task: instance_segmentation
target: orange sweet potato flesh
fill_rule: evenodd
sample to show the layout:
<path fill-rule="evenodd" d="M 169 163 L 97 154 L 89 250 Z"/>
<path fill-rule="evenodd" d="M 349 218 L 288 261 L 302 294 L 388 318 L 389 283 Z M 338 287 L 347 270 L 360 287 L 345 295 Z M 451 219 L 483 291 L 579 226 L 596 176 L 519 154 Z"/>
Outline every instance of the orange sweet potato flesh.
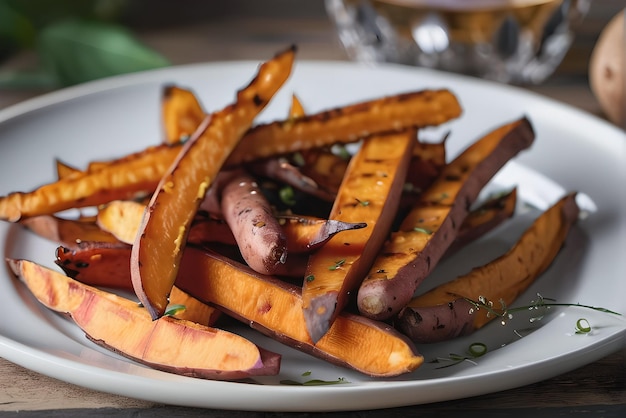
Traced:
<path fill-rule="evenodd" d="M 473 269 L 468 273 L 451 281 L 438 286 L 412 299 L 399 313 L 394 322 L 395 326 L 417 343 L 428 343 L 441 341 L 470 333 L 497 317 L 493 314 L 488 316 L 486 309 L 474 309 L 468 300 L 477 301 L 482 298 L 493 302 L 496 309 L 501 300 L 507 306 L 511 305 L 551 264 L 557 256 L 580 212 L 575 200 L 575 194 L 568 194 L 537 218 L 508 252 L 487 264 Z"/>
<path fill-rule="evenodd" d="M 41 303 L 52 310 L 68 314 L 92 341 L 111 350 L 157 369 L 188 376 L 212 379 L 231 380 L 260 375 L 277 375 L 280 365 L 280 355 L 261 349 L 251 342 L 233 333 L 167 316 L 153 321 L 147 310 L 131 300 L 80 283 L 60 273 L 26 260 L 8 260 L 9 265 Z"/>
<path fill-rule="evenodd" d="M 55 263 L 64 271 L 67 276 L 84 284 L 96 287 L 128 291 L 133 291 L 129 268 L 130 254 L 130 246 L 122 244 L 113 244 L 93 242 L 83 242 L 73 249 L 61 246 L 56 249 L 56 256 Z M 175 287 L 173 287 L 170 297 L 170 305 L 184 305 L 184 309 L 175 313 L 174 316 L 181 319 L 185 319 L 205 325 L 213 325 L 220 315 L 220 311 L 201 302 Z"/>
<path fill-rule="evenodd" d="M 404 218 L 398 231 L 392 233 L 358 290 L 357 301 L 359 312 L 365 316 L 380 320 L 389 319 L 409 302 L 421 282 L 434 268 L 457 237 L 459 229 L 482 188 L 506 162 L 533 143 L 534 135 L 531 123 L 525 118 L 500 126 L 473 143 L 445 167 L 433 184 L 419 197 L 419 201 Z"/>
<path fill-rule="evenodd" d="M 154 319 L 163 316 L 170 291 L 174 283 L 190 225 L 205 195 L 227 158 L 261 111 L 290 76 L 296 50 L 292 48 L 279 54 L 259 67 L 257 74 L 250 84 L 238 92 L 236 101 L 222 110 L 211 115 L 207 125 L 199 128 L 196 134 L 186 142 L 176 160 L 161 180 L 145 214 L 131 252 L 131 275 L 135 292 Z"/>
<path fill-rule="evenodd" d="M 414 345 L 398 332 L 388 325 L 346 313 L 339 315 L 327 333 L 314 345 L 308 334 L 303 315 L 300 288 L 267 275 L 260 275 L 248 267 L 224 258 L 214 253 L 202 251 L 192 247 L 186 247 L 176 285 L 191 295 L 201 300 L 218 306 L 227 313 L 269 336 L 294 348 L 336 364 L 354 369 L 371 376 L 395 376 L 413 371 L 423 363 L 423 357 L 417 353 Z"/>
<path fill-rule="evenodd" d="M 364 222 L 366 227 L 345 232 L 332 238 L 323 246 L 310 256 L 302 287 L 302 297 L 305 321 L 312 340 L 316 342 L 326 333 L 341 310 L 347 305 L 349 296 L 359 285 L 387 236 L 395 217 L 416 138 L 416 132 L 412 129 L 402 133 L 374 136 L 365 139 L 355 156 L 351 160 L 328 218 L 345 222 Z"/>
<path fill-rule="evenodd" d="M 142 193 L 153 193 L 160 179 L 176 156 L 179 147 L 166 146 L 150 147 L 142 152 L 131 155 L 119 160 L 100 165 L 100 169 L 78 173 L 42 186 L 30 192 L 14 192 L 0 198 L 0 220 L 15 222 L 23 218 L 40 215 L 48 215 L 68 209 L 95 206 L 117 199 L 122 200 L 130 199 Z"/>
<path fill-rule="evenodd" d="M 349 143 L 374 134 L 439 125 L 460 116 L 462 110 L 455 95 L 447 90 L 423 90 L 376 99 L 312 114 L 257 126 L 250 130 L 227 161 L 228 165 L 251 161 L 256 159 L 332 145 L 338 143 Z"/>
<path fill-rule="evenodd" d="M 51 215 L 40 215 L 34 217 L 22 219 L 19 223 L 43 238 L 68 246 L 74 246 L 83 241 L 91 241 L 115 243 L 120 241 L 115 236 L 103 230 L 91 219 L 67 219 Z"/>
<path fill-rule="evenodd" d="M 191 90 L 181 87 L 173 85 L 165 85 L 162 91 L 161 104 L 161 111 L 164 133 L 164 143 L 175 144 L 185 140 L 193 134 L 202 122 L 206 115 L 198 99 Z"/>

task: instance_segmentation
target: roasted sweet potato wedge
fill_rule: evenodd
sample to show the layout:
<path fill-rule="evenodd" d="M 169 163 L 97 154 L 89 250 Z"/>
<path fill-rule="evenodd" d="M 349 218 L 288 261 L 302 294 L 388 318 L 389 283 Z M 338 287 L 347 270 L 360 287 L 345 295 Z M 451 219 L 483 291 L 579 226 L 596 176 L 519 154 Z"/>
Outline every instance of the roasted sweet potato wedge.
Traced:
<path fill-rule="evenodd" d="M 191 223 L 205 195 L 227 158 L 249 128 L 260 111 L 266 106 L 290 75 L 296 49 L 291 48 L 259 66 L 258 72 L 250 84 L 238 92 L 236 101 L 222 110 L 211 115 L 206 127 L 201 126 L 193 137 L 186 141 L 180 154 L 159 183 L 146 211 L 131 253 L 131 275 L 136 295 L 155 319 L 163 315 L 169 294 L 174 282 Z"/>
<path fill-rule="evenodd" d="M 227 313 L 260 331 L 292 347 L 333 363 L 353 369 L 372 376 L 394 376 L 413 371 L 423 363 L 423 357 L 418 354 L 412 343 L 389 325 L 370 320 L 356 315 L 344 314 L 339 315 L 327 333 L 315 345 L 309 337 L 304 320 L 299 287 L 266 275 L 260 275 L 246 266 L 221 257 L 214 253 L 186 247 L 176 285 L 191 295 L 201 300 L 218 306 Z"/>
<path fill-rule="evenodd" d="M 212 379 L 231 380 L 260 375 L 273 375 L 278 373 L 280 365 L 280 355 L 261 349 L 251 342 L 235 334 L 189 321 L 166 316 L 154 321 L 147 310 L 131 300 L 80 283 L 60 273 L 26 260 L 8 260 L 10 267 L 43 305 L 55 311 L 68 314 L 93 342 L 132 359 L 158 369 L 188 376 Z"/>
<path fill-rule="evenodd" d="M 330 219 L 353 223 L 362 222 L 366 224 L 365 228 L 348 231 L 334 237 L 310 256 L 302 287 L 302 296 L 304 316 L 311 339 L 316 342 L 326 333 L 341 310 L 347 305 L 349 296 L 359 285 L 385 240 L 395 217 L 416 138 L 416 132 L 412 129 L 401 133 L 368 137 L 351 160 L 329 216 Z"/>
<path fill-rule="evenodd" d="M 509 306 L 550 266 L 562 247 L 572 226 L 578 220 L 579 210 L 575 200 L 575 194 L 569 194 L 561 199 L 537 218 L 509 251 L 486 265 L 475 268 L 468 273 L 414 298 L 402 309 L 394 320 L 395 326 L 417 343 L 428 343 L 441 341 L 470 333 L 494 319 L 496 315 L 488 315 L 486 309 L 472 309 L 472 304 L 468 301 L 478 301 L 483 298 L 494 303 L 495 309 L 500 302 Z"/>
<path fill-rule="evenodd" d="M 299 117 L 256 126 L 250 130 L 227 161 L 228 166 L 257 159 L 336 144 L 353 142 L 370 135 L 394 131 L 440 125 L 459 116 L 462 111 L 455 95 L 447 90 L 425 90 L 376 99 Z"/>
<path fill-rule="evenodd" d="M 189 138 L 196 130 L 206 116 L 206 114 L 195 94 L 189 89 L 174 85 L 167 85 L 163 87 L 161 99 L 161 113 L 164 132 L 164 142 L 171 144 L 179 143 Z"/>
<path fill-rule="evenodd" d="M 472 144 L 446 166 L 432 185 L 420 196 L 419 201 L 404 218 L 398 231 L 394 232 L 384 246 L 358 291 L 357 302 L 359 311 L 365 316 L 380 320 L 388 319 L 397 313 L 413 296 L 418 286 L 437 264 L 457 237 L 459 229 L 482 188 L 503 165 L 521 151 L 529 147 L 534 142 L 534 132 L 529 121 L 524 118 L 500 126 Z"/>
<path fill-rule="evenodd" d="M 100 165 L 99 169 L 86 171 L 77 175 L 72 175 L 42 186 L 30 192 L 14 192 L 0 198 L 0 220 L 15 222 L 23 218 L 40 215 L 49 215 L 68 209 L 95 206 L 117 199 L 124 200 L 133 198 L 140 194 L 153 193 L 161 177 L 174 159 L 180 147 L 160 146 L 150 148 L 140 153 L 134 154 L 119 160 Z"/>

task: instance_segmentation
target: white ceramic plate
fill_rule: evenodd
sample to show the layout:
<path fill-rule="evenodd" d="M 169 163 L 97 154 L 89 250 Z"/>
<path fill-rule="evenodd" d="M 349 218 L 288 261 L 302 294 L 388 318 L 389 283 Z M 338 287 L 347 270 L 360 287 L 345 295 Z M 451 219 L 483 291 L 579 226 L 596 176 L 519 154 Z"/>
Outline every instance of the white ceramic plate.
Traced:
<path fill-rule="evenodd" d="M 520 313 L 504 328 L 495 322 L 469 337 L 445 343 L 419 347 L 427 362 L 414 373 L 393 379 L 374 379 L 331 365 L 271 341 L 242 326 L 238 330 L 266 347 L 284 354 L 281 376 L 256 380 L 258 384 L 210 381 L 183 377 L 149 369 L 93 345 L 71 322 L 42 308 L 3 268 L 0 272 L 0 305 L 4 314 L 0 322 L 0 356 L 35 371 L 93 389 L 152 401 L 199 407 L 277 411 L 362 410 L 457 399 L 517 387 L 546 379 L 597 360 L 623 346 L 626 322 L 620 317 L 576 307 L 555 308 L 530 331 L 528 317 Z M 564 303 L 578 302 L 626 313 L 626 259 L 624 255 L 626 232 L 624 133 L 587 114 L 517 89 L 456 76 L 410 68 L 389 66 L 374 68 L 338 62 L 298 62 L 292 78 L 261 117 L 265 121 L 285 117 L 292 92 L 297 93 L 310 112 L 388 94 L 426 88 L 449 88 L 457 94 L 465 110 L 461 118 L 430 134 L 438 136 L 441 130 L 452 131 L 448 143 L 450 156 L 497 125 L 528 115 L 536 129 L 537 139 L 531 150 L 523 153 L 494 180 L 490 189 L 520 184 L 523 198 L 546 208 L 567 191 L 584 191 L 598 209 L 576 227 L 554 266 L 519 299 L 519 304 L 528 304 L 540 293 Z M 208 110 L 218 109 L 233 100 L 235 91 L 249 82 L 257 67 L 256 61 L 188 66 L 114 78 L 56 92 L 17 105 L 0 112 L 0 194 L 29 190 L 54 179 L 54 158 L 80 167 L 90 160 L 117 157 L 160 141 L 159 97 L 164 82 L 193 88 Z M 423 290 L 505 250 L 538 211 L 525 209 L 510 223 L 445 262 L 424 285 Z M 53 267 L 55 245 L 6 223 L 0 223 L 0 243 L 4 256 L 25 257 Z M 443 368 L 428 361 L 454 353 L 463 353 L 474 340 L 486 343 L 490 353 L 474 361 Z M 326 386 L 288 386 L 279 383 L 282 378 L 302 381 L 309 378 L 334 380 L 342 376 L 351 383 Z M 594 329 L 590 335 L 575 335 L 573 326 L 580 317 L 587 318 Z M 300 374 L 312 371 L 306 379 Z"/>

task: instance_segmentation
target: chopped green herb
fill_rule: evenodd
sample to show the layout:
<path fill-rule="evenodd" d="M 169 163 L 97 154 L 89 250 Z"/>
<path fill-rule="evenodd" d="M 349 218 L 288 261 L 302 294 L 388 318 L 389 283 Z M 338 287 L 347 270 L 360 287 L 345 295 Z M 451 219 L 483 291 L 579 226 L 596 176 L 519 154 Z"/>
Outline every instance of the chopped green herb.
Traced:
<path fill-rule="evenodd" d="M 576 325 L 576 334 L 585 334 L 590 333 L 592 328 L 588 321 L 584 318 L 581 318 L 577 320 Z"/>
<path fill-rule="evenodd" d="M 420 232 L 428 235 L 432 235 L 433 233 L 433 231 L 425 228 L 418 227 L 414 227 L 413 230 L 416 232 Z"/>
<path fill-rule="evenodd" d="M 302 382 L 297 381 L 288 379 L 286 380 L 281 380 L 280 383 L 286 385 L 309 386 L 313 386 L 330 385 L 339 384 L 352 383 L 342 377 L 335 380 L 328 381 L 319 379 L 313 379 Z"/>
<path fill-rule="evenodd" d="M 371 201 L 365 200 L 364 201 L 357 198 L 354 199 L 362 206 L 369 206 L 370 202 Z"/>
<path fill-rule="evenodd" d="M 294 189 L 290 186 L 285 186 L 279 189 L 279 196 L 282 202 L 288 206 L 293 206 L 296 204 L 295 195 Z"/>
<path fill-rule="evenodd" d="M 186 309 L 185 305 L 180 304 L 177 304 L 173 305 L 169 305 L 164 314 L 166 316 L 173 316 L 179 312 L 183 311 Z"/>
<path fill-rule="evenodd" d="M 339 268 L 344 264 L 345 264 L 346 259 L 343 259 L 339 260 L 333 265 L 329 267 L 329 270 L 334 271 L 332 270 L 336 270 Z"/>
<path fill-rule="evenodd" d="M 305 277 L 306 282 L 313 282 L 315 279 L 314 275 L 312 274 L 309 275 Z"/>

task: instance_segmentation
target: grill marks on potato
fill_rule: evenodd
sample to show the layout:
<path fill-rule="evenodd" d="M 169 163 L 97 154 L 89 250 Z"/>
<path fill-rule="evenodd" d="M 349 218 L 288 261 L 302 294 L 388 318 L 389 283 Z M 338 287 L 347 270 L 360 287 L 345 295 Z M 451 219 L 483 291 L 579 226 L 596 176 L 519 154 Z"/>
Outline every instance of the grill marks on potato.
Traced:
<path fill-rule="evenodd" d="M 377 252 L 384 241 L 395 216 L 416 138 L 414 129 L 402 133 L 370 137 L 365 140 L 357 153 L 351 160 L 328 218 L 348 222 L 364 222 L 368 226 L 362 229 L 348 231 L 331 239 L 321 248 L 310 256 L 302 289 L 304 315 L 310 336 L 314 342 L 318 341 L 328 330 L 340 311 L 347 305 L 350 292 L 357 288 Z"/>
<path fill-rule="evenodd" d="M 375 260 L 369 274 L 363 281 L 358 291 L 357 302 L 359 310 L 363 315 L 376 319 L 388 319 L 406 305 L 423 279 L 429 274 L 455 240 L 460 227 L 468 213 L 470 206 L 475 200 L 482 188 L 503 165 L 520 151 L 529 147 L 534 139 L 534 133 L 528 120 L 524 118 L 519 120 L 500 126 L 472 144 L 444 168 L 439 176 L 420 197 L 417 204 L 411 209 L 402 222 L 398 231 L 393 232 L 381 251 L 382 255 Z M 375 273 L 380 270 L 387 271 L 385 278 Z"/>

